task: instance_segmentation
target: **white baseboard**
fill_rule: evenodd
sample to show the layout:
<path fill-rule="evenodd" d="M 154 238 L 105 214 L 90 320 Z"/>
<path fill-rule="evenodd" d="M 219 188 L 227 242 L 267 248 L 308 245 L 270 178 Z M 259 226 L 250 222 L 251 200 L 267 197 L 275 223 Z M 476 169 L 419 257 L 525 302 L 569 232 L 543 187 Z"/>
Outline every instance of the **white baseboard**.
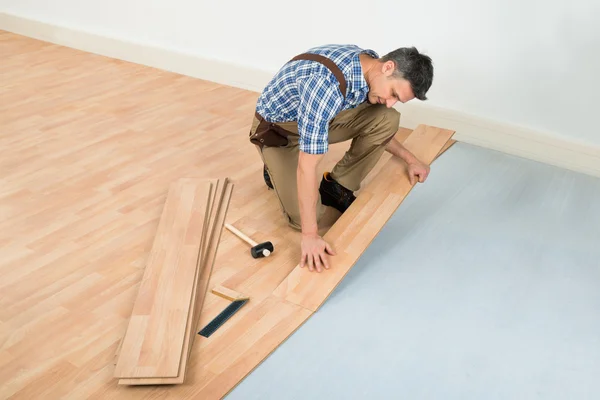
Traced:
<path fill-rule="evenodd" d="M 4 13 L 0 13 L 0 29 L 45 41 L 85 51 L 219 83 L 257 92 L 261 91 L 271 78 L 274 71 L 266 71 L 162 48 L 82 31 Z M 456 130 L 456 140 L 549 164 L 594 176 L 600 177 L 600 147 L 513 125 L 484 119 L 471 115 L 418 103 L 396 106 L 402 114 L 401 127 L 414 128 L 419 124 L 426 124 Z"/>
<path fill-rule="evenodd" d="M 96 54 L 152 67 L 222 84 L 258 92 L 267 84 L 272 77 L 274 72 L 265 71 L 218 60 L 200 57 L 196 55 L 127 40 L 102 35 L 43 22 L 5 13 L 0 13 L 0 29 L 44 41 Z"/>
<path fill-rule="evenodd" d="M 600 147 L 570 139 L 563 138 L 553 134 L 533 130 L 516 125 L 499 122 L 455 111 L 418 103 L 414 104 L 406 103 L 396 107 L 401 113 L 401 126 L 412 129 L 421 124 L 425 124 L 455 130 L 454 140 L 463 142 L 560 167 L 594 176 L 600 177 Z"/>

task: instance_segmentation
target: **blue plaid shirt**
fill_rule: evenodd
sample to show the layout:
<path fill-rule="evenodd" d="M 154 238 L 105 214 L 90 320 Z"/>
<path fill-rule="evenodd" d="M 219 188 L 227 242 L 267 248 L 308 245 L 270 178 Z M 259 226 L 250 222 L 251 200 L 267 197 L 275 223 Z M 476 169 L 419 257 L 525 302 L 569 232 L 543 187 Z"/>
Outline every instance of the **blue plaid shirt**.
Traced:
<path fill-rule="evenodd" d="M 347 82 L 347 92 L 345 101 L 340 91 L 337 79 L 329 69 L 319 62 L 304 60 L 299 60 L 286 63 L 266 86 L 258 99 L 256 111 L 269 122 L 278 122 L 297 121 L 299 134 L 299 147 L 301 151 L 311 154 L 325 154 L 328 150 L 328 131 L 329 123 L 340 111 L 356 107 L 367 99 L 369 88 L 363 74 L 359 59 L 359 53 L 366 53 L 378 59 L 378 54 L 372 50 L 365 50 L 353 45 L 327 45 L 310 49 L 306 52 L 320 54 L 331 59 L 342 70 Z"/>

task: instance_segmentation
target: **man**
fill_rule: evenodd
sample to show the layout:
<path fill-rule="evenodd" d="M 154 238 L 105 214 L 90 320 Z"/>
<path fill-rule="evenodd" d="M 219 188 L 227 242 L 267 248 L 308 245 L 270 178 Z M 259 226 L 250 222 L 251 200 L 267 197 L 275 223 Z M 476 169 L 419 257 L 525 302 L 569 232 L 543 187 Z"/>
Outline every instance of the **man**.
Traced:
<path fill-rule="evenodd" d="M 264 181 L 279 197 L 282 210 L 290 226 L 302 232 L 300 265 L 319 272 L 324 268 L 329 268 L 328 255 L 335 255 L 334 249 L 318 235 L 318 223 L 326 206 L 331 206 L 343 213 L 355 199 L 353 192 L 358 190 L 362 181 L 386 151 L 406 161 L 411 181 L 425 182 L 430 169 L 403 147 L 394 137 L 399 127 L 399 112 L 391 107 L 398 101 L 404 103 L 414 98 L 425 100 L 433 78 L 433 67 L 430 57 L 419 53 L 415 48 L 400 48 L 380 58 L 376 52 L 353 45 L 327 45 L 311 49 L 287 62 L 266 86 L 258 99 L 255 115 L 250 132 L 250 141 L 256 145 L 264 163 Z M 319 185 L 318 167 L 330 143 L 352 140 L 349 150 L 330 172 L 324 172 Z"/>

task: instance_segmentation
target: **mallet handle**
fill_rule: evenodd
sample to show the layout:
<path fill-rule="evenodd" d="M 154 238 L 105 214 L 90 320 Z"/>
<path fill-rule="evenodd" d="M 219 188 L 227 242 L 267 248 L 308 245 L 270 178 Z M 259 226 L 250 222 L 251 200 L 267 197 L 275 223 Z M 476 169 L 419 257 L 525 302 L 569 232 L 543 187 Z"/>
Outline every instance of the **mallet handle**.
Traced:
<path fill-rule="evenodd" d="M 232 224 L 225 223 L 225 227 L 240 238 L 248 243 L 252 246 L 256 246 L 258 243 L 254 241 L 236 228 L 231 225 Z"/>

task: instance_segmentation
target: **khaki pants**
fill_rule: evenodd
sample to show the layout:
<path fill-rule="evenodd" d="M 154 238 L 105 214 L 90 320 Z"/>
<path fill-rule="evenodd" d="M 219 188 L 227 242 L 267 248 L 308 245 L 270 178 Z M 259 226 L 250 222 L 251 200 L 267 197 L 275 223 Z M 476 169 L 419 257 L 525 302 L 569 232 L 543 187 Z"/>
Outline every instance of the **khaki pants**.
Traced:
<path fill-rule="evenodd" d="M 329 128 L 329 144 L 352 140 L 350 147 L 343 157 L 335 166 L 331 172 L 331 177 L 343 186 L 352 191 L 357 191 L 362 181 L 377 163 L 382 155 L 388 142 L 394 137 L 399 128 L 400 113 L 392 108 L 388 108 L 384 105 L 373 105 L 366 102 L 354 108 L 340 112 L 331 122 Z M 287 122 L 274 124 L 286 132 L 288 144 L 280 147 L 256 146 L 267 169 L 276 194 L 280 201 L 282 211 L 290 226 L 297 230 L 301 229 L 297 189 L 297 169 L 299 154 L 298 137 L 298 126 L 296 122 Z M 269 124 L 255 115 L 249 136 L 252 136 L 262 124 Z M 319 199 L 317 203 L 317 222 L 321 219 L 325 208 Z"/>

